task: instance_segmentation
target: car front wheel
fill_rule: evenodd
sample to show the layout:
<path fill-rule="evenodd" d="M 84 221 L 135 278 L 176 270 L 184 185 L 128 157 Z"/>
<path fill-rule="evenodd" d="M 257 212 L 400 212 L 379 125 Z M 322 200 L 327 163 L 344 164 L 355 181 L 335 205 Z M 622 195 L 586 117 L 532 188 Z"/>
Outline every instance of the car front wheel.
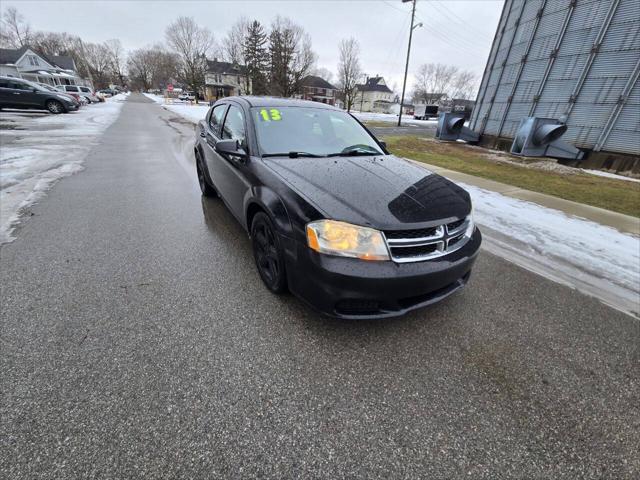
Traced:
<path fill-rule="evenodd" d="M 59 114 L 65 112 L 65 109 L 61 102 L 60 102 L 56 100 L 51 100 L 46 103 L 46 107 L 49 112 L 53 114 Z"/>
<path fill-rule="evenodd" d="M 254 257 L 258 271 L 263 282 L 271 292 L 278 294 L 283 293 L 287 290 L 286 275 L 285 271 L 284 258 L 277 234 L 270 218 L 264 212 L 258 212 L 253 219 L 251 227 L 251 234 Z"/>
<path fill-rule="evenodd" d="M 206 175 L 203 164 L 202 159 L 200 154 L 196 152 L 196 165 L 198 181 L 201 191 L 202 195 L 208 197 L 216 197 L 217 193 L 213 187 L 209 183 L 206 179 Z"/>

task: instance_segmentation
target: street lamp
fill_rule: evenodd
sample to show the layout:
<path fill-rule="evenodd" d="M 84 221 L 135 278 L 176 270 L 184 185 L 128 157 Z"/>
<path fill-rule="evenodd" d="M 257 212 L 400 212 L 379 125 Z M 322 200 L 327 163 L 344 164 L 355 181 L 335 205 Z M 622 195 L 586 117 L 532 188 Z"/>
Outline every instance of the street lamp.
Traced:
<path fill-rule="evenodd" d="M 418 0 L 402 0 L 402 3 L 412 2 L 412 8 L 411 25 L 408 45 L 406 61 L 403 84 L 399 115 L 398 123 L 398 127 L 402 126 L 401 125 L 402 113 L 405 95 L 406 85 L 408 70 L 413 29 L 424 26 L 422 22 L 414 25 L 416 2 Z"/>

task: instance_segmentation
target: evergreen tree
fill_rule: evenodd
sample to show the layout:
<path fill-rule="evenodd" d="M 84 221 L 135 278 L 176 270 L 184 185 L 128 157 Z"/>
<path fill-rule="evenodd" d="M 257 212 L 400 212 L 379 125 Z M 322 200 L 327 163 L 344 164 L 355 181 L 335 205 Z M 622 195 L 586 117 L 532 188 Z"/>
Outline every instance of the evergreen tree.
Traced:
<path fill-rule="evenodd" d="M 302 79 L 309 74 L 315 61 L 315 55 L 312 50 L 310 36 L 299 26 L 295 24 L 289 19 L 278 16 L 273 22 L 269 39 L 270 81 L 269 91 L 272 95 L 288 97 L 300 92 Z"/>
<path fill-rule="evenodd" d="M 252 91 L 254 95 L 263 95 L 267 93 L 267 76 L 268 64 L 267 35 L 262 25 L 256 19 L 248 25 L 245 40 L 243 46 L 243 52 L 249 77 L 252 84 Z"/>

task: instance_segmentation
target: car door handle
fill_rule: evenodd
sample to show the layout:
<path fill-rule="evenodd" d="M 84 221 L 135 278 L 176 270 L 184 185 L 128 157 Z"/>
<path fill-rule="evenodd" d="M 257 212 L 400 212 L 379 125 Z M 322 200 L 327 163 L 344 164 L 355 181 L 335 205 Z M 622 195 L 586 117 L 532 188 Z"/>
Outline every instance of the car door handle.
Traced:
<path fill-rule="evenodd" d="M 199 135 L 201 136 L 199 137 L 206 137 L 206 133 L 204 131 L 200 131 Z"/>
<path fill-rule="evenodd" d="M 20 92 L 13 92 L 14 95 L 19 95 L 22 93 Z"/>

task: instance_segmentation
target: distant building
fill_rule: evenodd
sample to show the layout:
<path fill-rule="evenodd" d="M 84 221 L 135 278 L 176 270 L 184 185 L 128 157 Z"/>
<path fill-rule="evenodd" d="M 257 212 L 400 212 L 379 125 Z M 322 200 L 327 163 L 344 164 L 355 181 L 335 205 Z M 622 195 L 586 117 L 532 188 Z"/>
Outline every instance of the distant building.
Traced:
<path fill-rule="evenodd" d="M 302 79 L 301 83 L 302 89 L 302 93 L 300 97 L 304 99 L 332 105 L 335 105 L 337 88 L 319 76 L 310 75 Z"/>
<path fill-rule="evenodd" d="M 215 59 L 212 61 L 207 59 L 207 70 L 205 74 L 205 97 L 210 100 L 231 96 L 251 95 L 252 91 L 252 86 L 246 66 L 242 66 L 235 63 L 222 62 Z"/>
<path fill-rule="evenodd" d="M 75 63 L 72 57 L 68 56 L 47 56 L 37 52 L 28 46 L 24 46 L 18 49 L 0 49 L 0 75 L 7 76 L 11 76 L 40 83 L 45 83 L 53 86 L 58 85 L 90 85 L 88 81 L 81 78 L 77 71 Z"/>
<path fill-rule="evenodd" d="M 389 113 L 395 98 L 393 91 L 389 89 L 385 82 L 383 77 L 376 76 L 368 79 L 364 84 L 358 84 L 353 108 L 365 112 Z"/>
<path fill-rule="evenodd" d="M 414 104 L 419 105 L 441 105 L 448 101 L 448 95 L 445 93 L 421 93 L 414 96 L 413 100 Z"/>

